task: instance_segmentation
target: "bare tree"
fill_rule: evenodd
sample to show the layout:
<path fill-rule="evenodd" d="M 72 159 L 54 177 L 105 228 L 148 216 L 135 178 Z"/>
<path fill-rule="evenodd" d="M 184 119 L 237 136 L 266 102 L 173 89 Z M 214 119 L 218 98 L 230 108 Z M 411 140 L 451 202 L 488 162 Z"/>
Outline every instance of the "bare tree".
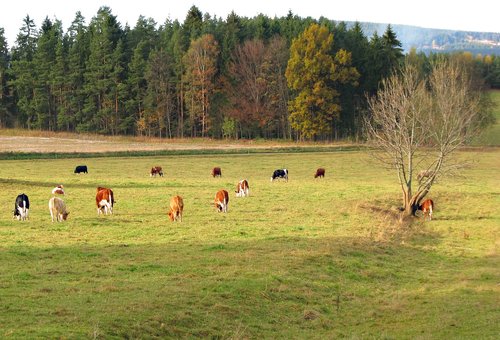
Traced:
<path fill-rule="evenodd" d="M 465 145 L 478 130 L 480 125 L 480 96 L 473 86 L 471 77 L 458 61 L 441 59 L 434 63 L 430 74 L 426 77 L 419 73 L 415 67 L 407 62 L 398 73 L 384 80 L 376 97 L 369 98 L 369 105 L 372 115 L 365 122 L 368 139 L 383 152 L 377 155 L 383 163 L 396 170 L 403 195 L 404 211 L 406 215 L 414 215 L 421 201 L 429 192 L 436 179 L 457 169 L 464 165 L 454 154 L 460 147 Z M 427 171 L 428 176 L 422 177 L 413 187 L 413 179 L 422 168 Z"/>

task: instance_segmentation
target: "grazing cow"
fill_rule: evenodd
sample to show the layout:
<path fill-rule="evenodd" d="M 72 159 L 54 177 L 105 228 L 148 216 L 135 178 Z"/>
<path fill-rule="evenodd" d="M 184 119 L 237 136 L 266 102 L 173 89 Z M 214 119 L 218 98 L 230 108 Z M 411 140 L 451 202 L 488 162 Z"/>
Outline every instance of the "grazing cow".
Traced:
<path fill-rule="evenodd" d="M 222 176 L 221 169 L 220 167 L 215 167 L 212 169 L 212 173 L 211 173 L 214 178 L 216 177 L 220 177 Z"/>
<path fill-rule="evenodd" d="M 66 209 L 66 206 L 63 200 L 57 197 L 52 197 L 49 201 L 49 210 L 51 215 L 51 219 L 53 223 L 55 218 L 57 222 L 61 222 L 67 220 L 69 213 Z"/>
<path fill-rule="evenodd" d="M 432 170 L 422 170 L 418 173 L 417 178 L 417 180 L 420 182 L 423 178 L 427 178 L 432 176 L 434 175 L 434 171 Z"/>
<path fill-rule="evenodd" d="M 78 173 L 78 174 L 83 172 L 84 173 L 88 173 L 88 170 L 86 165 L 80 165 L 76 167 L 74 173 Z"/>
<path fill-rule="evenodd" d="M 23 193 L 19 194 L 16 198 L 15 204 L 15 208 L 13 212 L 13 218 L 17 218 L 17 220 L 25 220 L 29 218 L 29 209 L 30 205 L 29 201 L 28 196 Z"/>
<path fill-rule="evenodd" d="M 236 191 L 236 196 L 238 197 L 242 197 L 249 196 L 249 188 L 248 181 L 245 179 L 238 182 L 237 186 L 235 193 Z"/>
<path fill-rule="evenodd" d="M 65 194 L 63 185 L 59 185 L 57 186 L 52 190 L 52 194 L 64 195 Z"/>
<path fill-rule="evenodd" d="M 96 200 L 98 216 L 102 212 L 107 215 L 109 211 L 110 214 L 114 213 L 113 212 L 113 206 L 115 202 L 114 198 L 114 194 L 112 190 L 108 188 L 98 187 L 97 189 Z"/>
<path fill-rule="evenodd" d="M 150 176 L 152 177 L 156 177 L 156 175 L 160 175 L 158 176 L 163 177 L 163 173 L 162 168 L 163 167 L 157 166 L 151 168 Z"/>
<path fill-rule="evenodd" d="M 430 199 L 426 199 L 426 200 L 422 202 L 419 206 L 419 210 L 420 210 L 423 212 L 424 216 L 424 220 L 426 219 L 426 215 L 430 216 L 429 217 L 429 220 L 432 220 L 432 215 L 434 207 L 434 204 L 432 200 Z"/>
<path fill-rule="evenodd" d="M 221 189 L 216 193 L 215 200 L 214 199 L 215 206 L 219 212 L 222 212 L 227 213 L 229 200 L 229 195 L 227 191 Z"/>
<path fill-rule="evenodd" d="M 177 221 L 178 219 L 182 222 L 183 207 L 184 207 L 183 201 L 182 197 L 181 197 L 177 195 L 177 196 L 172 197 L 170 201 L 170 210 L 168 214 L 168 215 L 171 221 Z"/>
<path fill-rule="evenodd" d="M 315 175 L 314 174 L 314 178 L 323 177 L 324 179 L 325 173 L 325 169 L 323 168 L 318 168 Z"/>
<path fill-rule="evenodd" d="M 278 178 L 282 178 L 288 181 L 288 170 L 286 169 L 279 169 L 274 171 L 272 176 L 271 178 L 271 182 Z"/>

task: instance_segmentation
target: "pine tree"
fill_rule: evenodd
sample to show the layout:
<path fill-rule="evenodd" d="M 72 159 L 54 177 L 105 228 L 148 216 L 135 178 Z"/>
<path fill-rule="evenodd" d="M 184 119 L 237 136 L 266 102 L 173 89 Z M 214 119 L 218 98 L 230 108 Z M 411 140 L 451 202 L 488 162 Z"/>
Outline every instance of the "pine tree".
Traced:
<path fill-rule="evenodd" d="M 0 127 L 5 127 L 11 124 L 11 118 L 9 112 L 10 103 L 11 99 L 10 92 L 8 86 L 9 76 L 8 74 L 9 70 L 10 56 L 8 52 L 8 47 L 6 39 L 4 35 L 4 29 L 0 27 Z"/>

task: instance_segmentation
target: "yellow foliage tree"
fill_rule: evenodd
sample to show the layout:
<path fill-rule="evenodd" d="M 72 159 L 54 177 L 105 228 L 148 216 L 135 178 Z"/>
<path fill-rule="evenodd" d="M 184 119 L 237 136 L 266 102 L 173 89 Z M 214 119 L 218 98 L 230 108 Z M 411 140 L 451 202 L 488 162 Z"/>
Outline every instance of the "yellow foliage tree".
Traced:
<path fill-rule="evenodd" d="M 319 134 L 328 133 L 332 128 L 333 121 L 339 117 L 341 109 L 338 87 L 347 84 L 357 85 L 359 74 L 355 68 L 351 66 L 351 53 L 341 49 L 336 54 L 332 54 L 333 35 L 326 27 L 316 24 L 312 24 L 297 38 L 293 40 L 290 50 L 290 57 L 286 71 L 287 84 L 297 95 L 289 102 L 290 120 L 291 126 L 299 132 L 303 138 L 312 138 Z"/>

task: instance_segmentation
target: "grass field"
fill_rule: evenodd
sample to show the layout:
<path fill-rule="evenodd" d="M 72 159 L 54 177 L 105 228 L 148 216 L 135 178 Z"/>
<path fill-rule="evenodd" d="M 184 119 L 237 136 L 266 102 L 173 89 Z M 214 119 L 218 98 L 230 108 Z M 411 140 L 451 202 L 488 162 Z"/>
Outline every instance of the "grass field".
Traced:
<path fill-rule="evenodd" d="M 444 180 L 434 186 L 431 195 L 437 206 L 432 222 L 399 223 L 396 217 L 400 193 L 393 174 L 384 170 L 364 152 L 349 152 L 75 159 L 45 160 L 5 160 L 0 162 L 1 213 L 0 218 L 0 338 L 152 338 L 156 337 L 251 338 L 456 338 L 497 338 L 500 331 L 498 245 L 500 175 L 498 171 L 500 151 L 493 149 L 477 152 L 463 152 L 459 156 L 476 161 L 463 178 Z M 63 223 L 51 223 L 47 205 L 51 189 L 57 184 L 64 184 L 67 193 L 64 198 L 70 211 L 69 220 Z M 95 206 L 95 188 L 100 185 L 113 188 L 117 201 L 114 215 L 97 217 Z M 11 219 L 16 194 L 27 193 L 31 201 L 30 220 L 22 223 Z M 171 223 L 166 216 L 169 198 L 177 194 L 184 197 L 185 209 L 183 223 Z M 229 213 L 217 213 L 212 203 L 216 191 L 222 187 L 230 192 Z M 247 178 L 250 185 L 250 198 L 235 198 L 234 188 L 240 178 Z M 283 167 L 290 169 L 290 182 L 270 182 L 271 171 Z M 152 165 L 162 165 L 165 171 L 165 178 L 150 178 L 148 172 Z M 74 175 L 73 170 L 78 163 L 89 166 L 89 175 Z M 326 178 L 314 180 L 313 175 L 318 166 L 326 167 Z M 222 167 L 223 178 L 210 178 L 212 166 Z"/>

